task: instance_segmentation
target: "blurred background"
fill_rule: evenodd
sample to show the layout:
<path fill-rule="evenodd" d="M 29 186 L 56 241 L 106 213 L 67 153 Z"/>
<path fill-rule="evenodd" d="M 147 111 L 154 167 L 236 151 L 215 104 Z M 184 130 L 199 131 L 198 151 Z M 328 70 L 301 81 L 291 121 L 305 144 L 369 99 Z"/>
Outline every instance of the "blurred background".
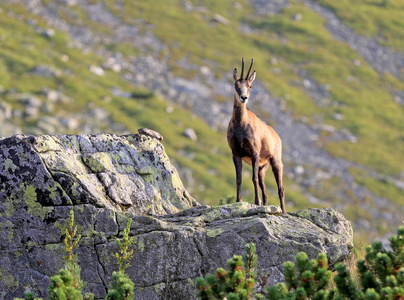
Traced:
<path fill-rule="evenodd" d="M 0 0 L 0 136 L 6 137 L 15 134 L 92 134 L 103 132 L 119 134 L 136 133 L 138 128 L 146 127 L 160 132 L 164 137 L 163 144 L 189 192 L 202 204 L 217 205 L 234 199 L 236 187 L 234 168 L 225 133 L 232 113 L 234 88 L 231 73 L 236 66 L 240 71 L 242 55 L 248 65 L 254 57 L 257 76 L 248 106 L 264 121 L 274 127 L 283 141 L 286 205 L 288 212 L 310 207 L 331 207 L 340 211 L 352 222 L 358 244 L 390 236 L 404 219 L 404 0 L 272 0 L 170 0 L 137 1 L 123 0 Z M 251 168 L 244 165 L 243 199 L 253 203 Z M 273 175 L 269 169 L 266 178 L 271 204 L 279 205 Z"/>

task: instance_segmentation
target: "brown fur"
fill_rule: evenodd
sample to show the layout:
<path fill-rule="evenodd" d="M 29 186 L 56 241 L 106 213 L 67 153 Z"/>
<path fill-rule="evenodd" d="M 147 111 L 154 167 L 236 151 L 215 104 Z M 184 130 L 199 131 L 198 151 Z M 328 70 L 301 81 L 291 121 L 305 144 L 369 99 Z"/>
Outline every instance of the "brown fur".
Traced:
<path fill-rule="evenodd" d="M 266 171 L 271 165 L 278 187 L 278 194 L 282 211 L 285 214 L 284 196 L 284 192 L 282 180 L 283 172 L 281 139 L 271 126 L 266 125 L 252 112 L 246 106 L 252 86 L 252 82 L 255 80 L 256 72 L 254 71 L 250 77 L 249 75 L 253 61 L 245 79 L 243 80 L 244 60 L 240 79 L 237 79 L 237 71 L 235 68 L 233 74 L 235 82 L 235 89 L 233 114 L 228 127 L 227 135 L 227 139 L 233 155 L 233 160 L 236 168 L 237 186 L 237 202 L 242 201 L 241 196 L 242 166 L 242 159 L 253 167 L 253 182 L 255 190 L 255 204 L 260 206 L 261 202 L 258 190 L 258 186 L 261 188 L 264 205 L 268 205 L 268 198 L 264 180 Z"/>

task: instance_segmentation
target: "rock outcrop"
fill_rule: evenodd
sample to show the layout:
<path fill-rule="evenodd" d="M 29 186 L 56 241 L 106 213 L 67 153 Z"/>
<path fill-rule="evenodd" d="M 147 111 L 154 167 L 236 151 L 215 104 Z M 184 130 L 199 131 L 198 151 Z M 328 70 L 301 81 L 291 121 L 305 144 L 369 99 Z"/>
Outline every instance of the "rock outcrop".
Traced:
<path fill-rule="evenodd" d="M 86 290 L 91 291 L 100 299 L 104 297 L 113 271 L 117 269 L 113 254 L 117 251 L 116 238 L 120 237 L 129 217 L 133 219 L 130 233 L 134 238 L 134 256 L 127 272 L 135 284 L 135 299 L 192 299 L 195 291 L 194 279 L 226 265 L 226 260 L 234 254 L 243 254 L 245 243 L 256 242 L 260 269 L 269 276 L 268 285 L 282 280 L 281 266 L 284 261 L 291 260 L 298 251 L 305 251 L 313 258 L 320 251 L 326 253 L 331 265 L 346 258 L 352 246 L 352 229 L 350 223 L 337 211 L 330 209 L 310 209 L 282 215 L 278 206 L 259 207 L 248 203 L 237 203 L 216 207 L 200 206 L 185 190 L 175 168 L 171 165 L 161 143 L 161 136 L 145 129 L 140 134 L 121 136 L 106 134 L 72 136 L 25 136 L 19 135 L 0 140 L 0 299 L 10 299 L 23 296 L 25 291 L 32 290 L 39 296 L 46 298 L 49 279 L 63 264 L 63 238 L 61 230 L 69 216 L 69 210 L 74 209 L 76 223 L 83 237 L 77 252 L 82 272 L 82 279 L 87 283 Z"/>

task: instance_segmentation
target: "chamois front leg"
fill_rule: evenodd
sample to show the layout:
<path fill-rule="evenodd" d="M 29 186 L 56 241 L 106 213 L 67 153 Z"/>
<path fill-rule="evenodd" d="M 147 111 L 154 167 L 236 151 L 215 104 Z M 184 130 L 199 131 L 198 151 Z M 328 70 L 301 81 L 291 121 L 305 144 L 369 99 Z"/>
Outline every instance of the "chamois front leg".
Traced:
<path fill-rule="evenodd" d="M 277 161 L 275 158 L 270 161 L 274 175 L 278 188 L 278 194 L 280 202 L 282 213 L 285 213 L 285 205 L 284 201 L 285 195 L 283 185 L 283 165 L 279 158 Z"/>
<path fill-rule="evenodd" d="M 235 166 L 236 172 L 237 193 L 237 202 L 241 202 L 242 201 L 241 194 L 242 173 L 242 158 L 239 156 L 235 154 L 233 154 L 233 161 Z"/>
<path fill-rule="evenodd" d="M 263 205 L 268 205 L 268 196 L 265 184 L 265 175 L 267 170 L 269 166 L 269 163 L 267 163 L 259 168 L 259 183 L 262 193 L 263 201 Z"/>
<path fill-rule="evenodd" d="M 254 185 L 255 195 L 255 204 L 257 205 L 261 205 L 261 200 L 259 194 L 259 157 L 258 155 L 254 155 L 252 158 L 252 162 L 253 176 L 252 180 Z"/>

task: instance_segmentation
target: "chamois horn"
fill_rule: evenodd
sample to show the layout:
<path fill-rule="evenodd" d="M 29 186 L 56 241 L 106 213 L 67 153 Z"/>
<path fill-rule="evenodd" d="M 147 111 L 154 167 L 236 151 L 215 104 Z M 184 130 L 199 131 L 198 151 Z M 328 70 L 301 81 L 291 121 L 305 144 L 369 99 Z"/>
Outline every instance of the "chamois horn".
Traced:
<path fill-rule="evenodd" d="M 251 70 L 254 60 L 255 59 L 252 59 L 251 64 L 248 71 L 245 79 L 247 80 L 249 76 L 249 74 Z"/>
<path fill-rule="evenodd" d="M 244 66 L 244 59 L 242 56 L 242 68 L 240 78 L 242 79 L 243 78 Z"/>

